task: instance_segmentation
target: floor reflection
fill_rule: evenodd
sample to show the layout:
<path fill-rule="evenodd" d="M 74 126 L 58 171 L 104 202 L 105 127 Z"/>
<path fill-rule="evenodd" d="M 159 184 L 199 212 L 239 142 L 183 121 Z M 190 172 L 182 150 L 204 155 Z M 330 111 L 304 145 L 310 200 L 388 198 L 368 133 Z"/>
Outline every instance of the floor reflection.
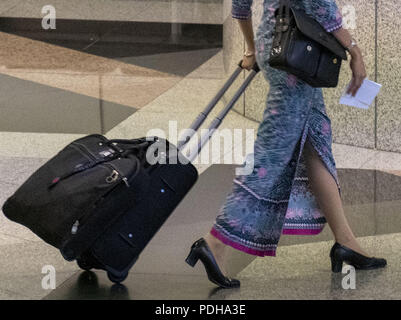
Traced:
<path fill-rule="evenodd" d="M 42 28 L 40 19 L 17 18 L 0 18 L 0 84 L 3 89 L 0 104 L 4 111 L 0 120 L 0 131 L 55 133 L 105 133 L 170 89 L 186 76 L 219 52 L 222 46 L 222 26 L 182 24 L 180 36 L 172 39 L 172 24 L 162 23 L 74 20 L 58 19 L 56 30 L 49 31 Z"/>
<path fill-rule="evenodd" d="M 36 68 L 40 60 L 43 66 L 48 65 L 52 69 L 56 63 L 59 68 L 63 66 L 71 70 L 95 71 L 90 60 L 83 64 L 73 57 L 87 58 L 84 54 L 107 58 L 135 66 L 139 66 L 176 76 L 184 77 L 213 56 L 213 51 L 199 56 L 195 51 L 207 49 L 222 49 L 223 25 L 197 24 L 178 24 L 149 22 L 72 20 L 64 19 L 57 19 L 57 29 L 49 31 L 42 28 L 42 19 L 24 18 L 0 18 L 0 31 L 17 37 L 2 37 L 6 39 L 3 50 L 15 53 L 11 56 L 4 56 L 3 65 L 11 67 L 15 65 Z M 32 55 L 25 59 L 27 44 L 31 50 L 40 51 L 48 58 L 46 62 L 39 54 L 36 61 Z M 22 49 L 17 39 L 25 39 L 37 40 L 26 42 Z M 174 55 L 181 54 L 186 55 L 186 59 L 177 60 Z M 64 60 L 56 55 L 63 51 L 68 60 Z M 173 29 L 179 27 L 179 34 L 173 34 Z M 104 66 L 98 65 L 99 70 L 103 70 Z M 158 57 L 154 60 L 149 56 Z M 63 48 L 71 50 L 60 50 Z M 72 54 L 72 50 L 76 52 Z"/>
<path fill-rule="evenodd" d="M 97 274 L 93 272 L 89 271 L 82 271 L 78 276 L 76 280 L 73 285 L 69 286 L 65 293 L 66 299 L 96 299 L 121 300 L 130 300 L 129 290 L 125 285 L 121 284 L 117 284 L 107 285 L 100 283 Z"/>

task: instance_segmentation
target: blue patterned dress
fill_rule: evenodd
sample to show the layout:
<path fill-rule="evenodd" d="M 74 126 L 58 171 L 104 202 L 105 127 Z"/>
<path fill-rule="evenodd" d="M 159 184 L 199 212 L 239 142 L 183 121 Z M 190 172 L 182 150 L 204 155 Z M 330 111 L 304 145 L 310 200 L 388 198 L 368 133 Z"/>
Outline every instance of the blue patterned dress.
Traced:
<path fill-rule="evenodd" d="M 279 0 L 263 0 L 263 15 L 255 36 L 256 59 L 270 88 L 262 121 L 258 129 L 253 155 L 254 169 L 251 174 L 238 176 L 234 179 L 233 190 L 228 196 L 217 217 L 210 233 L 226 244 L 249 254 L 260 256 L 275 256 L 277 247 L 281 234 L 312 235 L 320 233 L 326 222 L 309 187 L 303 153 L 304 144 L 307 137 L 336 182 L 341 196 L 335 162 L 332 153 L 332 137 L 331 122 L 326 112 L 321 88 L 314 88 L 294 76 L 282 71 L 272 68 L 268 65 L 269 53 L 272 45 L 275 22 L 274 12 L 279 6 Z M 342 26 L 342 17 L 334 0 L 293 0 L 292 5 L 301 9 L 314 18 L 330 33 Z M 232 0 L 232 17 L 236 19 L 248 19 L 251 15 L 252 0 Z"/>

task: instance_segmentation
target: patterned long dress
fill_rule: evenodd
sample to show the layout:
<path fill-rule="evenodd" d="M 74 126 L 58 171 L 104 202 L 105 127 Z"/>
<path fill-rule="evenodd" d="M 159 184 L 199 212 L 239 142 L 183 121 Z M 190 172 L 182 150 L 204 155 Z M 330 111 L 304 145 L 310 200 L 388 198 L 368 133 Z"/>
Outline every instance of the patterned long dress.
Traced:
<path fill-rule="evenodd" d="M 256 60 L 270 86 L 263 118 L 258 130 L 253 153 L 254 169 L 250 175 L 237 175 L 234 180 L 232 192 L 228 196 L 217 217 L 210 233 L 226 244 L 249 254 L 260 256 L 275 256 L 277 247 L 281 234 L 312 235 L 320 233 L 325 225 L 326 221 L 316 202 L 309 185 L 303 153 L 304 143 L 308 139 L 335 180 L 341 197 L 341 191 L 331 147 L 332 143 L 331 121 L 327 115 L 321 88 L 314 88 L 294 76 L 282 71 L 271 68 L 268 64 L 269 53 L 272 45 L 275 22 L 274 12 L 279 6 L 279 0 L 264 0 L 262 19 L 255 36 Z M 293 0 L 291 4 L 315 18 L 329 33 L 342 27 L 342 18 L 335 0 Z M 232 0 L 232 17 L 236 19 L 248 19 L 251 15 L 252 0 Z"/>

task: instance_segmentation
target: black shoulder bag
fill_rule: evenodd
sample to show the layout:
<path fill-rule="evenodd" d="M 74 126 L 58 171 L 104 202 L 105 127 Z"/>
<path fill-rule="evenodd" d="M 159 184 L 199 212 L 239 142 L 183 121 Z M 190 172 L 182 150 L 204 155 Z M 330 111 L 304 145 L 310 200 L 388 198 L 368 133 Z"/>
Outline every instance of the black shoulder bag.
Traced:
<path fill-rule="evenodd" d="M 347 55 L 345 49 L 332 34 L 327 32 L 318 22 L 303 11 L 291 7 L 288 0 L 280 0 L 280 8 L 276 10 L 276 19 L 277 19 L 274 38 L 269 60 L 269 64 L 271 67 L 285 71 L 296 76 L 313 87 L 336 87 L 338 83 L 342 60 L 347 60 Z"/>

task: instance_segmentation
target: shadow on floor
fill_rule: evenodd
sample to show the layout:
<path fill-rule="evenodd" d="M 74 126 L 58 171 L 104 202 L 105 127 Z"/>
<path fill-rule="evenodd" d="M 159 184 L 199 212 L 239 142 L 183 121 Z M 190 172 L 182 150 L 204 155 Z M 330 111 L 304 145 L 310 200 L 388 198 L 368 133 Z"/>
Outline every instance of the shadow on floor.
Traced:
<path fill-rule="evenodd" d="M 208 60 L 222 48 L 222 41 L 223 29 L 222 25 L 196 24 L 182 24 L 150 22 L 110 21 L 57 19 L 57 30 L 46 30 L 41 27 L 42 20 L 31 18 L 0 18 L 0 31 L 86 53 L 111 59 L 167 73 L 176 76 L 184 77 Z M 177 34 L 172 32 L 177 29 Z"/>

